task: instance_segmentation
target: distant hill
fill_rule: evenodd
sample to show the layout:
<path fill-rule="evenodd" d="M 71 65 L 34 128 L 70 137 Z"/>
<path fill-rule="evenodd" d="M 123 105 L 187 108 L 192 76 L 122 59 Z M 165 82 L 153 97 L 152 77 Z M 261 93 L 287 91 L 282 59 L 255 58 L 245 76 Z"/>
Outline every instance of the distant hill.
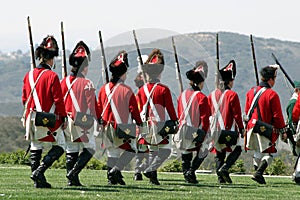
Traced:
<path fill-rule="evenodd" d="M 22 90 L 22 81 L 25 74 L 30 68 L 30 61 L 29 52 L 22 53 L 19 49 L 18 51 L 0 55 L 0 115 L 5 116 L 20 116 L 22 113 L 21 96 Z M 188 82 L 185 76 L 185 72 L 193 67 L 197 60 L 205 60 L 209 66 L 209 72 L 204 91 L 207 96 L 214 88 L 214 74 L 216 59 L 216 41 L 215 37 L 216 33 L 206 32 L 195 33 L 180 35 L 175 35 L 175 41 L 180 63 L 181 71 L 181 75 L 184 82 L 184 88 L 188 87 Z M 225 32 L 219 32 L 220 67 L 224 66 L 233 58 L 237 64 L 237 75 L 234 87 L 233 89 L 238 93 L 241 100 L 241 106 L 244 107 L 245 97 L 246 92 L 250 87 L 255 85 L 255 81 L 251 49 L 249 36 L 235 33 Z M 270 64 L 274 64 L 271 53 L 275 54 L 290 76 L 293 80 L 297 78 L 300 73 L 297 69 L 300 62 L 300 43 L 255 37 L 254 35 L 254 40 L 258 69 Z M 142 54 L 149 54 L 153 48 L 160 48 L 164 54 L 165 62 L 165 69 L 162 75 L 162 82 L 166 84 L 171 88 L 175 102 L 179 92 L 175 71 L 173 50 L 170 36 L 162 39 L 140 44 Z M 128 52 L 130 66 L 128 76 L 126 83 L 135 88 L 133 80 L 137 73 L 137 54 L 133 42 L 127 42 L 133 44 L 110 47 L 106 47 L 105 51 L 106 55 L 107 63 L 115 56 L 118 51 L 123 49 Z M 98 92 L 103 83 L 101 75 L 101 54 L 99 49 L 92 51 L 92 60 L 90 64 L 88 77 L 94 82 Z M 274 89 L 280 94 L 283 109 L 284 109 L 291 95 L 288 83 L 287 84 L 282 74 L 280 72 Z M 57 68 L 54 70 L 61 76 L 61 61 L 59 57 L 56 61 Z M 70 51 L 66 51 L 68 56 Z"/>

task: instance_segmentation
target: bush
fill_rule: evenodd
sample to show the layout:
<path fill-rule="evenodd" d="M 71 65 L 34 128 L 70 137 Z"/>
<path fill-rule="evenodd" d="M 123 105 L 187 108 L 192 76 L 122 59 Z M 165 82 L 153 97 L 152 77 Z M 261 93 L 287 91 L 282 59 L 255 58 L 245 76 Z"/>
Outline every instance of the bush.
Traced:
<path fill-rule="evenodd" d="M 16 164 L 25 165 L 29 165 L 30 161 L 29 162 L 28 154 L 24 159 L 25 151 L 21 150 L 18 150 L 18 151 L 11 153 L 1 153 L 0 156 L 0 164 Z"/>
<path fill-rule="evenodd" d="M 175 159 L 173 160 L 169 160 L 163 164 L 164 165 L 160 168 L 159 169 L 158 171 L 163 172 L 182 172 L 182 166 L 181 161 Z"/>
<path fill-rule="evenodd" d="M 230 173 L 234 173 L 245 174 L 246 170 L 244 166 L 244 161 L 240 159 L 235 162 L 235 163 L 229 170 Z"/>
<path fill-rule="evenodd" d="M 285 173 L 286 168 L 285 164 L 283 162 L 280 158 L 275 158 L 272 163 L 266 170 L 266 174 L 273 175 L 286 175 L 286 171 Z"/>

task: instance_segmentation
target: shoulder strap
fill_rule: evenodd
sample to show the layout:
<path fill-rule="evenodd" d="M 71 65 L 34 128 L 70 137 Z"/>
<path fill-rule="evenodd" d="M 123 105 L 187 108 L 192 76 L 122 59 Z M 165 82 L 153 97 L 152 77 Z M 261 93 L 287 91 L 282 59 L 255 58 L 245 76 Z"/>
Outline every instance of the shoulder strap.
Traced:
<path fill-rule="evenodd" d="M 76 77 L 70 85 L 69 83 L 69 87 L 67 81 L 68 78 L 66 78 L 66 83 L 68 90 L 64 97 L 64 101 L 65 100 L 68 94 L 69 94 L 72 87 L 75 82 L 76 82 L 77 78 Z M 70 83 L 70 79 L 69 82 Z"/>
<path fill-rule="evenodd" d="M 42 110 L 39 99 L 37 93 L 35 89 L 37 83 L 44 72 L 48 70 L 49 69 L 46 69 L 42 71 L 37 78 L 35 82 L 34 83 L 33 71 L 32 69 L 29 73 L 29 82 L 31 87 L 31 91 L 30 96 L 29 96 L 25 105 L 26 108 L 27 106 L 28 100 L 29 100 L 31 95 L 33 95 L 34 103 L 35 101 L 36 111 L 41 112 L 42 112 Z"/>
<path fill-rule="evenodd" d="M 72 102 L 75 108 L 76 112 L 80 112 L 80 110 L 81 112 L 80 107 L 73 91 L 72 88 L 73 85 L 77 79 L 77 77 L 72 83 L 71 85 L 70 81 L 70 77 L 69 75 L 66 79 L 66 84 L 68 88 L 68 91 L 65 96 L 66 98 L 66 96 L 69 92 L 72 100 Z"/>
<path fill-rule="evenodd" d="M 112 97 L 115 91 L 120 84 L 121 83 L 116 84 L 112 89 L 113 90 L 110 90 L 109 85 L 109 84 L 108 82 L 105 86 L 105 90 L 107 97 L 107 102 L 102 112 L 101 117 L 102 117 L 109 104 L 111 105 L 112 111 L 115 117 L 117 123 L 122 123 L 121 120 L 121 119 L 114 103 L 112 99 Z"/>
<path fill-rule="evenodd" d="M 247 116 L 249 120 L 250 120 L 254 111 L 254 108 L 258 105 L 258 101 L 263 92 L 265 92 L 267 88 L 265 87 L 261 88 L 256 94 L 255 88 L 256 89 L 255 87 L 254 92 L 255 95 L 253 99 L 249 110 Z"/>
<path fill-rule="evenodd" d="M 220 98 L 218 103 L 217 104 L 215 93 L 215 91 L 213 91 L 212 96 L 212 100 L 215 112 L 215 117 L 217 117 L 221 130 L 224 130 L 225 128 L 224 121 L 220 111 L 220 106 L 223 102 L 224 97 L 228 90 L 225 90 L 222 94 Z"/>
<path fill-rule="evenodd" d="M 147 98 L 147 101 L 145 105 L 144 105 L 147 112 L 148 102 L 150 105 L 150 107 L 153 113 L 156 120 L 156 121 L 160 121 L 160 118 L 155 106 L 152 100 L 151 95 L 154 91 L 155 87 L 159 84 L 157 82 L 153 87 L 150 93 L 147 87 L 147 85 L 146 83 L 143 87 L 145 94 Z M 144 107 L 143 108 L 144 110 Z"/>
<path fill-rule="evenodd" d="M 149 91 L 147 87 L 147 85 L 146 83 L 143 87 L 146 97 L 147 97 L 147 101 L 146 102 L 143 106 L 143 108 L 140 114 L 143 121 L 146 121 L 146 115 L 149 102 L 151 98 L 151 96 L 154 91 L 154 90 L 158 84 L 159 83 L 156 83 L 151 90 L 149 94 Z M 153 110 L 151 106 L 150 104 L 151 109 Z M 154 108 L 155 110 L 155 105 Z"/>
<path fill-rule="evenodd" d="M 183 106 L 183 110 L 184 110 L 181 114 L 180 119 L 179 117 L 180 121 L 185 121 L 187 117 L 188 118 L 187 120 L 187 124 L 190 125 L 191 125 L 191 120 L 189 115 L 188 114 L 188 113 L 190 109 L 190 107 L 195 97 L 199 92 L 200 91 L 195 91 L 191 96 L 188 101 L 186 101 L 185 94 L 186 94 L 186 90 L 182 93 L 181 100 Z M 183 116 L 183 120 L 182 118 Z"/>

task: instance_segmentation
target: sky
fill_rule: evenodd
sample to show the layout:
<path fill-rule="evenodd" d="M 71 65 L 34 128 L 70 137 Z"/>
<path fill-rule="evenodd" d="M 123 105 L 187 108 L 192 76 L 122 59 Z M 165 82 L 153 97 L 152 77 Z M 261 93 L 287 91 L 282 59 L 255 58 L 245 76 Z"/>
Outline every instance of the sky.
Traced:
<path fill-rule="evenodd" d="M 66 45 L 68 49 L 72 49 L 79 40 L 84 40 L 93 49 L 99 46 L 98 30 L 101 30 L 104 42 L 109 40 L 125 32 L 142 29 L 149 28 L 169 30 L 181 34 L 199 32 L 214 32 L 225 31 L 249 35 L 252 34 L 257 37 L 272 38 L 288 41 L 300 42 L 300 29 L 299 25 L 300 13 L 300 1 L 296 0 L 208 0 L 154 0 L 150 1 L 136 0 L 119 1 L 115 0 L 74 0 L 70 1 L 56 0 L 46 1 L 28 0 L 24 1 L 20 0 L 10 0 L 1 5 L 2 10 L 0 13 L 1 18 L 0 23 L 1 28 L 0 35 L 0 51 L 5 52 L 15 51 L 19 49 L 25 51 L 29 50 L 29 41 L 27 23 L 27 17 L 30 16 L 34 43 L 40 43 L 45 36 L 50 34 L 60 38 L 60 22 L 64 22 L 65 35 Z"/>

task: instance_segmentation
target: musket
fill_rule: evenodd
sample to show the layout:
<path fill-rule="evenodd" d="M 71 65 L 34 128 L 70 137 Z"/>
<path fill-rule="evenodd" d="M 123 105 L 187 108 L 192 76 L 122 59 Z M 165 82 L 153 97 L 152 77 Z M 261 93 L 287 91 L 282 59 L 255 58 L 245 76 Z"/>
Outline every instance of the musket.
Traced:
<path fill-rule="evenodd" d="M 277 65 L 279 65 L 280 68 L 284 75 L 288 80 L 290 84 L 291 84 L 293 88 L 295 88 L 295 84 L 294 83 L 289 76 L 282 66 L 279 62 L 275 55 L 272 53 L 272 56 Z"/>
<path fill-rule="evenodd" d="M 252 34 L 250 36 L 250 40 L 252 51 L 253 62 L 254 66 L 256 80 L 256 84 L 258 87 L 259 83 L 259 80 L 257 67 L 256 60 L 254 45 Z"/>
<path fill-rule="evenodd" d="M 61 30 L 62 46 L 62 77 L 66 77 L 67 75 L 67 68 L 66 59 L 65 44 L 64 33 L 63 22 L 61 22 Z"/>
<path fill-rule="evenodd" d="M 99 31 L 99 35 L 100 43 L 101 52 L 102 56 L 101 54 L 102 68 L 102 74 L 103 84 L 105 84 L 105 81 L 103 80 L 106 80 L 106 84 L 107 83 L 109 82 L 109 76 L 107 67 L 105 54 L 103 42 L 102 38 L 101 31 Z M 105 75 L 105 79 L 104 78 L 104 73 Z"/>
<path fill-rule="evenodd" d="M 139 60 L 138 58 L 139 62 L 138 60 L 140 66 L 144 65 L 143 64 L 143 62 L 139 46 L 136 35 L 135 30 L 133 30 L 133 34 L 136 47 L 138 56 Z M 143 80 L 145 85 L 146 83 L 146 79 L 145 79 L 146 77 L 144 72 L 141 66 Z"/>
<path fill-rule="evenodd" d="M 218 32 L 216 35 L 216 62 L 215 77 L 215 87 L 216 89 L 219 88 L 219 47 Z"/>
<path fill-rule="evenodd" d="M 29 37 L 30 45 L 31 61 L 31 69 L 34 69 L 36 66 L 35 59 L 34 50 L 33 43 L 32 34 L 30 21 L 30 17 L 29 16 L 27 17 L 28 27 Z"/>
<path fill-rule="evenodd" d="M 180 70 L 178 58 L 175 44 L 174 39 L 174 37 L 172 37 L 172 44 L 174 52 L 175 62 L 176 77 L 177 81 L 178 79 L 180 92 L 183 92 L 183 87 L 181 75 Z"/>

